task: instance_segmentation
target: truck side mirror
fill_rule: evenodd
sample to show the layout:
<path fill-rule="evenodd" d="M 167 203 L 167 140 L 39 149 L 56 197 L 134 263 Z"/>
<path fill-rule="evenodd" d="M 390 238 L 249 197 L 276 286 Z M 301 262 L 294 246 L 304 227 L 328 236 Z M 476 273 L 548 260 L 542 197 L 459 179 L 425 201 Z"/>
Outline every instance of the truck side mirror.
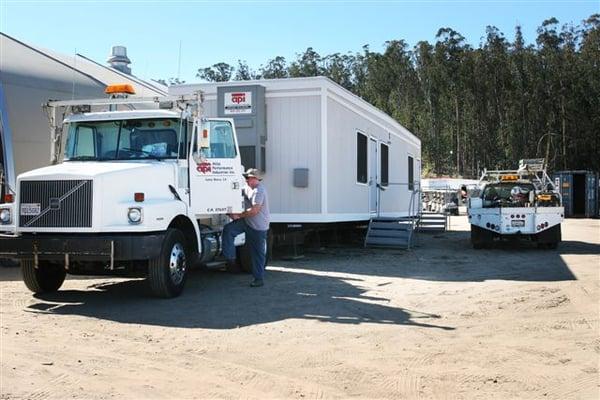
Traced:
<path fill-rule="evenodd" d="M 208 121 L 204 121 L 199 119 L 193 121 L 193 126 L 192 130 L 193 134 L 194 142 L 192 146 L 192 157 L 196 163 L 201 163 L 205 158 L 209 156 L 210 150 L 210 125 Z"/>
<path fill-rule="evenodd" d="M 207 122 L 203 121 L 198 127 L 198 134 L 197 138 L 198 142 L 198 147 L 202 152 L 202 149 L 209 149 L 210 147 L 210 124 Z"/>

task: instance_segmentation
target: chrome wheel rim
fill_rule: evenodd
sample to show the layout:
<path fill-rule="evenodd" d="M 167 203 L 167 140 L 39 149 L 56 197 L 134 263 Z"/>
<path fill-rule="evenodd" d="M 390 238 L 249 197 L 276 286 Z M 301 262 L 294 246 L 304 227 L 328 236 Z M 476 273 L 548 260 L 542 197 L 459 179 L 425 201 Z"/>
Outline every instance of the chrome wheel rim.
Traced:
<path fill-rule="evenodd" d="M 169 262 L 169 266 L 171 281 L 176 285 L 180 284 L 183 280 L 185 274 L 186 268 L 186 258 L 184 249 L 181 243 L 175 243 L 172 248 L 170 254 Z"/>

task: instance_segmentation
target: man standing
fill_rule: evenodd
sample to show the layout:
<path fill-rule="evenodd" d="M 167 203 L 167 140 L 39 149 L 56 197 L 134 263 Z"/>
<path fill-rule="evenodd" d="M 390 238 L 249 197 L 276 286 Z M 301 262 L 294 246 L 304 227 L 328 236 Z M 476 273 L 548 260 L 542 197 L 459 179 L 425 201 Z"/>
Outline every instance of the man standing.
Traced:
<path fill-rule="evenodd" d="M 264 272 L 266 261 L 266 250 L 267 236 L 270 220 L 270 216 L 267 193 L 261 182 L 262 178 L 258 169 L 249 169 L 243 174 L 246 179 L 246 185 L 243 190 L 245 201 L 245 211 L 239 214 L 229 214 L 233 221 L 225 225 L 223 232 L 223 253 L 226 259 L 229 267 L 237 268 L 235 247 L 234 242 L 235 237 L 241 233 L 245 232 L 246 242 L 250 248 L 252 265 L 252 271 L 254 279 L 250 285 L 252 287 L 259 287 L 264 285 Z"/>

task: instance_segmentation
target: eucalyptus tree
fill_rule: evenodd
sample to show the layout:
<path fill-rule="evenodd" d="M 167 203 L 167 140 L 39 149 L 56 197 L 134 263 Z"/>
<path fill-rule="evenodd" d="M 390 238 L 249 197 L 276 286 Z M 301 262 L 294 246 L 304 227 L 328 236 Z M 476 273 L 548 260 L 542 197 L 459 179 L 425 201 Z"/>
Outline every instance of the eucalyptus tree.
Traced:
<path fill-rule="evenodd" d="M 276 79 L 285 78 L 289 77 L 288 69 L 285 58 L 281 56 L 278 56 L 270 60 L 269 60 L 265 66 L 261 66 L 259 70 L 262 78 L 267 79 Z"/>
<path fill-rule="evenodd" d="M 225 82 L 230 80 L 234 71 L 234 67 L 224 62 L 219 62 L 209 67 L 198 69 L 196 76 L 207 81 L 212 82 Z"/>

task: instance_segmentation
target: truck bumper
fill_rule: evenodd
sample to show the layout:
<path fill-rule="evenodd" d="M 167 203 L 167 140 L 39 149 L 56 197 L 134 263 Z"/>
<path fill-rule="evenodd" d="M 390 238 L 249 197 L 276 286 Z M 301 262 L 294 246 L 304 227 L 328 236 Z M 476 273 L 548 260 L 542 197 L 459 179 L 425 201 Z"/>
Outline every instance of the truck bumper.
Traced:
<path fill-rule="evenodd" d="M 82 234 L 76 235 L 48 234 L 24 235 L 11 237 L 5 236 L 0 236 L 0 257 L 17 258 L 64 259 L 66 255 L 73 260 L 90 261 L 104 261 L 108 260 L 117 261 L 147 260 L 158 257 L 161 249 L 164 236 L 164 232 L 151 232 L 153 233 L 131 234 Z"/>

